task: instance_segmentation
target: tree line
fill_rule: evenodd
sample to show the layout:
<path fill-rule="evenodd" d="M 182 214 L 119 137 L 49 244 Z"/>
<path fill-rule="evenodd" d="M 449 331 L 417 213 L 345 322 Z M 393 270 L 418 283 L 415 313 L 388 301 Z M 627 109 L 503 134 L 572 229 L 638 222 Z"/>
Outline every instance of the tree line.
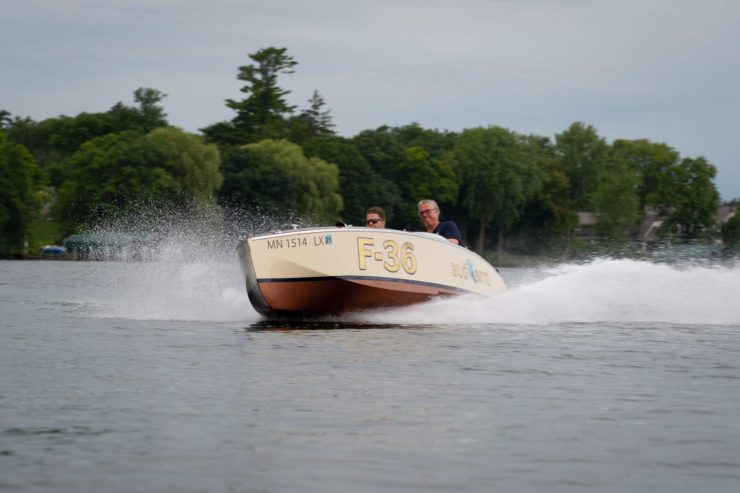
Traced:
<path fill-rule="evenodd" d="M 234 118 L 204 127 L 196 134 L 170 126 L 161 103 L 167 95 L 153 88 L 140 88 L 133 92 L 134 106 L 118 103 L 105 112 L 54 117 L 39 121 L 0 112 L 0 253 L 20 252 L 28 233 L 28 225 L 46 204 L 66 235 L 81 230 L 103 217 L 123 215 L 142 203 L 179 207 L 207 200 L 234 211 L 258 209 L 266 213 L 288 211 L 321 225 L 339 220 L 362 225 L 366 208 L 379 205 L 387 211 L 389 228 L 421 230 L 416 213 L 416 201 L 432 197 L 441 205 L 443 218 L 456 220 L 469 244 L 477 249 L 515 247 L 533 253 L 567 248 L 574 242 L 579 212 L 589 211 L 597 218 L 595 233 L 616 243 L 633 240 L 643 216 L 653 210 L 662 220 L 660 234 L 687 241 L 720 234 L 714 217 L 720 201 L 715 185 L 716 168 L 703 157 L 683 157 L 669 145 L 644 139 L 605 141 L 590 124 L 575 122 L 553 138 L 522 134 L 494 125 L 455 132 L 424 128 L 416 123 L 398 127 L 383 126 L 348 137 L 337 136 L 331 114 L 317 89 L 302 110 L 287 103 L 288 91 L 280 87 L 279 79 L 294 72 L 297 63 L 284 48 L 269 47 L 248 55 L 252 63 L 238 68 L 242 98 L 224 100 Z M 735 219 L 724 227 L 727 241 L 737 239 L 740 226 Z"/>

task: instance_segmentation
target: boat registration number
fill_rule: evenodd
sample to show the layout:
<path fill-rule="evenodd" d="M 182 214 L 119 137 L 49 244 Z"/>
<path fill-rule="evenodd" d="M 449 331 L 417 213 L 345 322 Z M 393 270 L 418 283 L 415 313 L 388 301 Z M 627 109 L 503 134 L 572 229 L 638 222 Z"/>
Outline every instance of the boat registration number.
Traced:
<path fill-rule="evenodd" d="M 380 245 L 376 246 L 373 238 L 367 237 L 357 237 L 358 259 L 358 266 L 360 270 L 367 270 L 369 262 L 380 262 L 386 271 L 394 273 L 402 269 L 408 274 L 414 274 L 417 270 L 417 261 L 414 251 L 414 245 L 410 242 L 404 242 L 400 244 L 393 240 L 386 240 Z"/>

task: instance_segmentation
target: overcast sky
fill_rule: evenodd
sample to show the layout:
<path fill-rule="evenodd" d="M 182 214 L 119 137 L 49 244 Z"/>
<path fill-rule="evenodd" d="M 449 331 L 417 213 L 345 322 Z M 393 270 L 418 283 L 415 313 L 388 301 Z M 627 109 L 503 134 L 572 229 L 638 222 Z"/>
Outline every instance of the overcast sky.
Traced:
<path fill-rule="evenodd" d="M 225 98 L 240 99 L 237 67 L 252 63 L 248 55 L 268 46 L 285 47 L 298 63 L 295 73 L 281 77 L 278 85 L 291 91 L 289 101 L 303 110 L 315 89 L 324 97 L 339 134 L 347 136 L 383 125 L 399 126 L 418 121 L 423 127 L 457 131 L 478 126 L 499 125 L 520 133 L 552 137 L 577 120 L 593 126 L 609 143 L 618 138 L 643 138 L 668 144 L 685 157 L 704 157 L 718 168 L 717 186 L 724 199 L 740 198 L 740 2 L 731 0 L 100 0 L 3 0 L 0 16 L 0 109 L 36 119 L 105 111 L 119 101 L 133 105 L 133 90 L 147 86 L 168 94 L 163 102 L 170 124 L 192 131 L 235 116 L 224 104 Z"/>

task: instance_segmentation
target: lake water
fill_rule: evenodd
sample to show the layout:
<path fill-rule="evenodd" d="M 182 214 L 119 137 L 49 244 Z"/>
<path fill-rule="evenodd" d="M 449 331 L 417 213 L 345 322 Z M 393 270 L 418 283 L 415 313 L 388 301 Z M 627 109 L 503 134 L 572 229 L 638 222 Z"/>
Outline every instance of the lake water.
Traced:
<path fill-rule="evenodd" d="M 455 298 L 402 309 L 378 311 L 302 325 L 266 323 L 249 306 L 234 252 L 208 260 L 176 256 L 147 263 L 112 262 L 0 261 L 0 491 L 45 492 L 577 492 L 737 492 L 740 484 L 740 266 L 680 266 L 608 259 L 544 269 L 501 269 L 511 292 L 493 299 Z"/>

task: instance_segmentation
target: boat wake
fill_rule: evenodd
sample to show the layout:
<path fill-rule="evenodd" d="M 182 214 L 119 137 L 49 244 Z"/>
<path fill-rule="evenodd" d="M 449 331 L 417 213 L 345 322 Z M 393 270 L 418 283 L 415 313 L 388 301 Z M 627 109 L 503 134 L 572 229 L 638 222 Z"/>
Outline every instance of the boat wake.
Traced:
<path fill-rule="evenodd" d="M 603 259 L 596 259 L 589 263 L 578 265 L 570 264 L 544 270 L 510 271 L 509 275 L 513 278 L 524 273 L 526 277 L 516 280 L 507 279 L 506 270 L 501 274 L 509 282 L 510 290 L 502 295 L 484 299 L 469 296 L 436 300 L 423 304 L 402 309 L 352 314 L 346 318 L 362 323 L 407 324 L 549 324 L 606 322 L 611 323 L 663 323 L 736 325 L 740 323 L 740 306 L 736 299 L 736 293 L 740 292 L 740 266 L 725 267 L 707 266 L 679 267 L 642 261 Z"/>
<path fill-rule="evenodd" d="M 359 312 L 310 321 L 343 327 L 347 324 L 370 326 L 406 325 L 511 324 L 617 323 L 740 324 L 740 304 L 735 299 L 740 291 L 740 263 L 711 265 L 672 264 L 623 259 L 598 258 L 586 263 L 564 264 L 551 268 L 501 269 L 501 276 L 510 288 L 506 293 L 488 298 L 472 295 L 438 299 L 409 307 Z M 176 214 L 166 211 L 148 211 L 149 220 L 138 215 L 122 226 L 137 232 L 154 232 L 162 240 L 136 259 L 119 258 L 113 261 L 85 263 L 96 279 L 97 290 L 83 295 L 83 305 L 93 308 L 86 313 L 94 317 L 153 320 L 206 321 L 263 324 L 264 320 L 250 305 L 236 250 L 237 243 L 248 236 L 305 225 L 293 216 L 280 217 L 240 213 L 220 223 L 212 218 L 222 216 L 221 212 L 206 207 Z M 121 232 L 121 226 L 101 226 L 101 232 Z"/>
<path fill-rule="evenodd" d="M 502 276 L 511 288 L 507 293 L 489 298 L 466 296 L 439 299 L 409 307 L 351 313 L 318 320 L 330 324 L 394 325 L 521 324 L 551 324 L 608 322 L 617 323 L 740 324 L 740 307 L 735 298 L 740 289 L 740 266 L 703 266 L 683 267 L 630 260 L 597 259 L 585 264 L 566 264 L 546 269 L 502 269 Z M 100 275 L 109 276 L 108 289 L 101 293 L 95 316 L 135 319 L 244 322 L 249 324 L 262 323 L 262 317 L 254 311 L 247 298 L 237 259 L 234 251 L 226 251 L 205 261 L 201 259 L 177 260 L 181 256 L 170 252 L 167 261 L 137 263 L 113 262 L 100 265 Z"/>

